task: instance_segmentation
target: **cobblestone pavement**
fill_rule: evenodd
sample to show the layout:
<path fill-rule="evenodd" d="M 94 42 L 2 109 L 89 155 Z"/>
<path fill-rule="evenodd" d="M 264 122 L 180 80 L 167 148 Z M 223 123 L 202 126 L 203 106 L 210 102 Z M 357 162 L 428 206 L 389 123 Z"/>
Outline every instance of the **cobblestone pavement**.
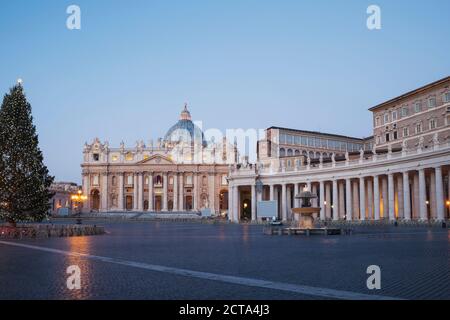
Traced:
<path fill-rule="evenodd" d="M 448 230 L 436 228 L 388 227 L 365 228 L 363 232 L 348 236 L 263 236 L 262 226 L 243 225 L 159 222 L 96 222 L 100 226 L 104 225 L 109 234 L 101 236 L 11 241 L 19 246 L 0 243 L 0 299 L 322 299 L 331 297 L 313 293 L 322 290 L 334 289 L 341 292 L 408 299 L 450 299 L 450 234 Z M 67 277 L 66 270 L 69 265 L 78 265 L 81 270 L 81 290 L 67 290 L 66 283 Z M 378 265 L 381 269 L 381 290 L 368 290 L 366 286 L 367 275 L 366 270 L 369 265 Z M 310 293 L 251 285 L 256 279 L 295 288 L 306 286 L 316 288 Z M 211 274 L 206 279 L 178 269 Z M 153 266 L 169 267 L 176 272 L 155 271 Z M 228 276 L 239 277 L 238 281 L 221 281 Z M 73 256 L 69 252 L 83 253 L 91 256 Z"/>

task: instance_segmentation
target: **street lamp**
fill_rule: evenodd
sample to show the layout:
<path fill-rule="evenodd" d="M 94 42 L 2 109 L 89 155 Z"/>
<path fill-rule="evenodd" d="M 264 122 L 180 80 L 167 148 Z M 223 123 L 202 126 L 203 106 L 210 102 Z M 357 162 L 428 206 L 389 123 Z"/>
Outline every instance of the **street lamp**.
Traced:
<path fill-rule="evenodd" d="M 76 207 L 78 208 L 78 212 L 77 216 L 78 216 L 76 224 L 82 224 L 81 215 L 81 204 L 89 198 L 85 195 L 83 195 L 81 189 L 80 189 L 76 192 L 78 193 L 71 196 L 71 200 L 76 203 Z"/>

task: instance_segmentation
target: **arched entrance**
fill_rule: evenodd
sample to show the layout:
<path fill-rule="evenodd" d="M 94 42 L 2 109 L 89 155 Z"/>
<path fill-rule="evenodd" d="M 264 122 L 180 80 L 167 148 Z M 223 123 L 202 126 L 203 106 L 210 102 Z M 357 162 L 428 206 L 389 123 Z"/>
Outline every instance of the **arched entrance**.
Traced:
<path fill-rule="evenodd" d="M 191 211 L 193 207 L 193 203 L 192 196 L 186 196 L 185 199 L 185 210 L 187 211 Z"/>
<path fill-rule="evenodd" d="M 245 199 L 242 201 L 241 216 L 241 220 L 248 221 L 252 220 L 251 219 L 251 200 L 249 199 Z"/>
<path fill-rule="evenodd" d="M 126 209 L 127 211 L 131 211 L 133 208 L 133 197 L 129 195 L 128 194 L 125 198 L 126 202 Z"/>
<path fill-rule="evenodd" d="M 98 190 L 95 189 L 91 191 L 91 209 L 94 211 L 99 211 L 100 201 L 100 194 Z"/>

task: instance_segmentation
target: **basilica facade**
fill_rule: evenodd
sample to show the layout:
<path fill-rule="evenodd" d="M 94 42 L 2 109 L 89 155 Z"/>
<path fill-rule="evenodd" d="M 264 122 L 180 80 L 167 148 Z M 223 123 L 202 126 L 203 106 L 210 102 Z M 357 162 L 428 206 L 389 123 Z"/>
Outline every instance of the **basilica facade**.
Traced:
<path fill-rule="evenodd" d="M 143 141 L 139 141 L 132 147 L 126 147 L 123 142 L 116 148 L 110 147 L 108 142 L 101 142 L 97 137 L 90 144 L 86 143 L 83 151 L 82 176 L 82 183 L 83 193 L 87 195 L 89 200 L 84 204 L 83 212 L 145 211 L 152 212 L 175 212 L 198 211 L 208 208 L 212 214 L 225 214 L 228 209 L 228 178 L 229 166 L 237 162 L 237 151 L 235 145 L 228 144 L 225 138 L 221 141 L 206 141 L 203 133 L 199 127 L 193 123 L 190 113 L 185 105 L 177 123 L 171 127 L 163 138 L 158 139 L 156 143 L 151 140 L 147 146 Z"/>

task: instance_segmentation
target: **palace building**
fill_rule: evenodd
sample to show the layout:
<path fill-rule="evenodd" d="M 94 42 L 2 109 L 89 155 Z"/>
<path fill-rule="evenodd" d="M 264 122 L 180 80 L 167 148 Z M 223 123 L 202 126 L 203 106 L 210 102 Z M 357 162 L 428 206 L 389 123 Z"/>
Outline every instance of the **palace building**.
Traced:
<path fill-rule="evenodd" d="M 449 219 L 450 199 L 450 76 L 437 81 L 370 108 L 373 118 L 373 136 L 365 138 L 356 138 L 324 133 L 274 127 L 266 129 L 265 139 L 258 142 L 258 159 L 256 164 L 243 163 L 232 166 L 229 175 L 229 219 L 234 222 L 259 220 L 258 205 L 266 200 L 276 203 L 274 216 L 285 221 L 292 220 L 291 208 L 300 206 L 295 196 L 305 188 L 318 195 L 313 204 L 321 208 L 320 220 L 407 220 L 440 221 Z"/>
<path fill-rule="evenodd" d="M 190 113 L 185 105 L 177 123 L 171 127 L 163 138 L 158 139 L 156 144 L 151 141 L 148 146 L 142 141 L 138 141 L 134 147 L 128 147 L 122 142 L 118 148 L 111 148 L 107 142 L 102 142 L 97 138 L 90 144 L 85 144 L 83 152 L 82 175 L 83 193 L 88 195 L 89 200 L 83 207 L 83 212 L 136 211 L 163 212 L 170 211 L 174 212 L 197 211 L 208 208 L 212 214 L 225 214 L 228 209 L 228 183 L 227 179 L 230 163 L 234 164 L 237 159 L 237 153 L 236 146 L 228 144 L 225 138 L 220 142 L 206 141 L 203 133 L 199 127 L 193 123 Z"/>

